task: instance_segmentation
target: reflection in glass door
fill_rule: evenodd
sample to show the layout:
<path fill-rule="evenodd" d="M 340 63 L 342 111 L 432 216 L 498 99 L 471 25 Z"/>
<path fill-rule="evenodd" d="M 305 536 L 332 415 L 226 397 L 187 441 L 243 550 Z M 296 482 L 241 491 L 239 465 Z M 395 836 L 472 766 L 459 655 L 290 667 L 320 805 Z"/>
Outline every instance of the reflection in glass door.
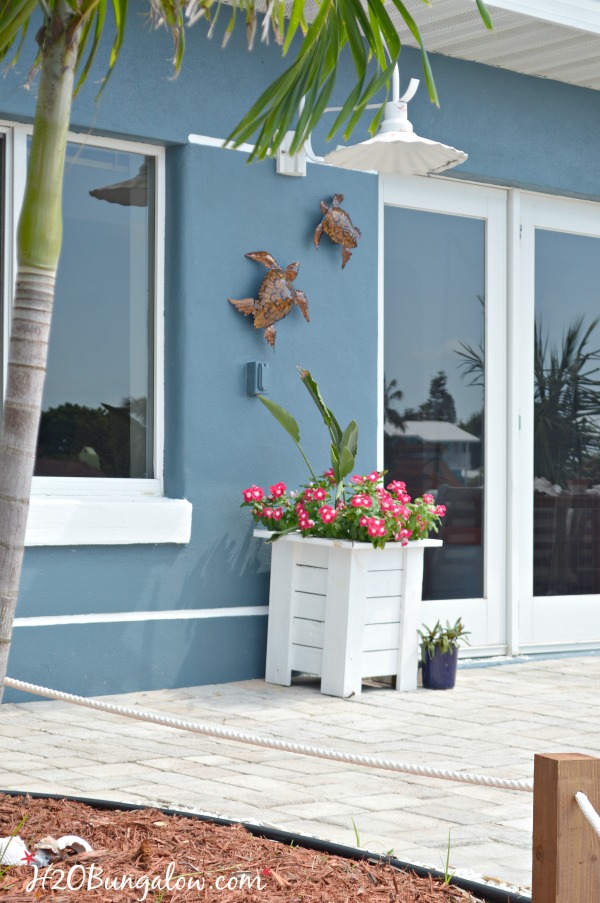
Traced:
<path fill-rule="evenodd" d="M 503 651 L 505 640 L 505 507 L 502 489 L 506 480 L 505 391 L 505 319 L 502 315 L 505 292 L 505 192 L 433 180 L 389 180 L 384 185 L 383 299 L 383 463 L 388 479 L 404 480 L 412 497 L 429 492 L 448 510 L 440 533 L 444 546 L 426 552 L 421 618 L 425 622 L 462 617 L 480 651 Z"/>
<path fill-rule="evenodd" d="M 483 220 L 387 206 L 385 214 L 384 427 L 384 463 L 388 479 L 405 481 L 411 497 L 429 493 L 448 509 L 440 535 L 444 542 L 443 548 L 427 550 L 425 557 L 424 600 L 483 598 L 484 398 L 485 224 Z"/>
<path fill-rule="evenodd" d="M 538 229 L 535 234 L 534 426 L 534 596 L 600 594 L 600 238 Z"/>

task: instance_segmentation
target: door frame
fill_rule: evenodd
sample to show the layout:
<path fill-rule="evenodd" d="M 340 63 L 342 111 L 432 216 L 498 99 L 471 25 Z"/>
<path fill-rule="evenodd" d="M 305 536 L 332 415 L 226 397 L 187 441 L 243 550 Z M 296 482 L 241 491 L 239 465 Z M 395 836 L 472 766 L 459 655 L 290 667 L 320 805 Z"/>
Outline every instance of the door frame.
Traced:
<path fill-rule="evenodd" d="M 383 468 L 384 289 L 384 208 L 390 205 L 436 213 L 484 219 L 486 223 L 485 298 L 486 306 L 484 342 L 486 367 L 484 391 L 485 411 L 485 473 L 494 475 L 494 479 L 486 479 L 484 486 L 484 598 L 422 602 L 421 620 L 428 623 L 438 618 L 454 620 L 460 615 L 471 632 L 471 645 L 467 650 L 469 655 L 491 656 L 505 654 L 509 648 L 510 631 L 506 628 L 511 623 L 507 608 L 507 478 L 508 444 L 506 440 L 508 395 L 506 370 L 508 361 L 506 301 L 507 293 L 507 189 L 470 184 L 455 179 L 388 176 L 379 176 L 378 381 L 378 468 Z"/>

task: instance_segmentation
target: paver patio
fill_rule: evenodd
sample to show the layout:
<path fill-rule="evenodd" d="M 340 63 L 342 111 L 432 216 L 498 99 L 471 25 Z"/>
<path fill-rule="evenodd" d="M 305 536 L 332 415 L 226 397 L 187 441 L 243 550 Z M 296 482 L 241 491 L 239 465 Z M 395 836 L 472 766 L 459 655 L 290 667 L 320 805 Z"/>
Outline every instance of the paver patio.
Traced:
<path fill-rule="evenodd" d="M 442 867 L 451 830 L 451 864 L 523 886 L 530 885 L 532 794 L 387 772 L 249 746 L 97 712 L 66 703 L 41 701 L 0 706 L 0 789 L 57 793 L 187 808 L 257 822 L 356 846 L 355 825 L 362 845 L 381 853 L 393 849 L 398 858 Z M 105 697 L 119 704 L 154 710 L 185 719 L 401 761 L 513 778 L 532 778 L 534 752 L 574 751 L 600 756 L 600 656 L 588 656 L 460 669 L 454 691 L 400 693 L 381 687 L 365 688 L 360 696 L 345 700 L 321 695 L 317 682 L 306 681 L 286 689 L 258 681 Z"/>

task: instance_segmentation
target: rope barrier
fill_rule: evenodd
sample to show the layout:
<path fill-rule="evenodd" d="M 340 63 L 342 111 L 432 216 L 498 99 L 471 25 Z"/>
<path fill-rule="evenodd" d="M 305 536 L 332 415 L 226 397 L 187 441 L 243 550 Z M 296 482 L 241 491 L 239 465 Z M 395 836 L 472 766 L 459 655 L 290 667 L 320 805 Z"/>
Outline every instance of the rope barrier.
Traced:
<path fill-rule="evenodd" d="M 582 791 L 578 791 L 575 795 L 575 798 L 583 814 L 597 834 L 600 838 L 600 817 L 592 805 L 587 797 Z"/>
<path fill-rule="evenodd" d="M 442 779 L 463 783 L 481 785 L 500 789 L 533 792 L 533 781 L 502 778 L 400 762 L 303 744 L 210 725 L 182 720 L 135 708 L 125 707 L 95 699 L 86 698 L 12 679 L 7 677 L 4 682 L 6 687 L 37 695 L 139 720 L 228 740 L 297 754 L 415 775 Z"/>

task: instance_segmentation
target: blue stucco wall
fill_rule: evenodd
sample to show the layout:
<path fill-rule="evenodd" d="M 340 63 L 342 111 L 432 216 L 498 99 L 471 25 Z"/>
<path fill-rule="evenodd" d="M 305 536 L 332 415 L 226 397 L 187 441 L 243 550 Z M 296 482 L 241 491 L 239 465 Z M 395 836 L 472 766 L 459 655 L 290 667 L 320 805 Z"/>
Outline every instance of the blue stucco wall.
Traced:
<path fill-rule="evenodd" d="M 241 489 L 253 482 L 265 484 L 282 479 L 291 485 L 306 479 L 304 465 L 290 440 L 258 402 L 245 394 L 245 363 L 254 359 L 269 362 L 270 396 L 296 414 L 310 459 L 328 467 L 325 432 L 295 370 L 298 365 L 312 370 L 339 420 L 357 419 L 361 430 L 359 470 L 375 466 L 377 370 L 377 177 L 310 165 L 307 179 L 279 178 L 273 161 L 247 166 L 245 154 L 188 144 L 189 132 L 224 137 L 260 92 L 282 68 L 277 48 L 258 46 L 248 55 L 241 28 L 226 50 L 204 38 L 201 27 L 190 33 L 183 71 L 176 81 L 170 80 L 169 41 L 162 32 L 148 32 L 133 14 L 123 56 L 98 105 L 92 78 L 73 106 L 73 128 L 167 144 L 167 195 L 165 329 L 166 440 L 165 479 L 167 496 L 188 498 L 194 506 L 192 538 L 188 546 L 83 547 L 27 549 L 18 610 L 18 617 L 261 605 L 267 603 L 269 551 L 252 538 L 249 513 L 239 511 Z M 592 198 L 600 197 L 596 148 L 600 143 L 600 95 L 595 92 L 455 60 L 432 57 L 443 107 L 431 107 L 423 87 L 409 108 L 416 130 L 469 151 L 469 161 L 453 176 Z M 8 674 L 85 695 L 250 678 L 263 675 L 266 618 L 251 617 L 16 628 Z M 270 250 L 281 264 L 300 261 L 297 285 L 308 295 L 311 320 L 307 325 L 297 309 L 279 325 L 276 352 L 270 350 L 259 332 L 227 303 L 227 297 L 254 296 L 265 270 L 243 256 L 253 250 Z M 343 273 L 339 248 L 324 240 L 317 254 L 312 244 L 321 199 L 340 191 L 364 238 Z M 0 119 L 31 119 L 36 92 L 23 89 L 27 59 L 0 81 Z M 402 79 L 421 75 L 418 55 L 407 49 L 402 54 Z M 314 136 L 317 151 L 324 149 L 321 127 Z M 7 692 L 5 701 L 24 697 Z"/>

